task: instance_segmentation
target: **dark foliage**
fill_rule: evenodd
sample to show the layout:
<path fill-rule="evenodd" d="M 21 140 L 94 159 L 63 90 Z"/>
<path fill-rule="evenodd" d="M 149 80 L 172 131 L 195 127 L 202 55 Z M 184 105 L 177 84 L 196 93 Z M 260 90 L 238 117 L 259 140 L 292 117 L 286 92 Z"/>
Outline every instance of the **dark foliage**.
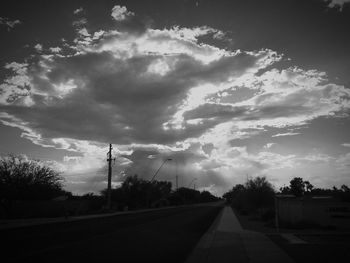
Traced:
<path fill-rule="evenodd" d="M 237 209 L 244 213 L 250 212 L 263 211 L 267 208 L 273 206 L 274 202 L 274 196 L 275 192 L 271 184 L 267 181 L 265 177 L 256 177 L 256 178 L 248 180 L 245 185 L 240 184 L 236 185 L 228 192 L 223 195 L 227 202 L 232 205 Z"/>
<path fill-rule="evenodd" d="M 59 174 L 51 168 L 42 164 L 40 161 L 29 160 L 21 156 L 8 155 L 10 156 L 0 157 L 0 198 L 3 200 L 47 200 L 56 197 L 65 193 L 62 189 L 62 179 Z"/>
<path fill-rule="evenodd" d="M 162 181 L 149 181 L 142 179 L 136 175 L 127 177 L 120 187 L 112 189 L 112 200 L 114 204 L 114 208 L 119 210 L 147 208 L 148 207 L 158 207 L 172 205 L 193 204 L 193 203 L 217 201 L 219 199 L 206 190 L 202 192 L 183 187 L 178 189 L 175 191 L 171 191 L 172 186 L 170 182 Z M 102 191 L 102 195 L 106 197 L 106 189 Z"/>
<path fill-rule="evenodd" d="M 339 188 L 335 187 L 335 185 L 332 189 L 328 189 L 316 188 L 308 181 L 304 181 L 301 177 L 295 177 L 290 181 L 290 185 L 280 188 L 280 193 L 283 194 L 290 194 L 294 195 L 298 197 L 305 196 L 329 196 L 338 199 L 338 200 L 350 202 L 350 190 L 348 186 L 344 185 L 343 185 Z"/>
<path fill-rule="evenodd" d="M 294 177 L 290 182 L 290 190 L 291 194 L 292 194 L 298 197 L 303 195 L 305 191 L 305 183 L 302 178 L 298 177 Z"/>
<path fill-rule="evenodd" d="M 290 185 L 289 186 L 285 186 L 281 188 L 280 189 L 280 193 L 283 194 L 290 194 L 294 195 L 298 197 L 302 196 L 302 195 L 311 193 L 315 190 L 313 185 L 308 181 L 304 181 L 303 179 L 299 177 L 295 177 L 290 181 Z"/>
<path fill-rule="evenodd" d="M 199 198 L 201 203 L 209 202 L 218 201 L 218 198 L 214 196 L 208 191 L 203 191 L 199 193 L 201 194 L 200 195 Z"/>

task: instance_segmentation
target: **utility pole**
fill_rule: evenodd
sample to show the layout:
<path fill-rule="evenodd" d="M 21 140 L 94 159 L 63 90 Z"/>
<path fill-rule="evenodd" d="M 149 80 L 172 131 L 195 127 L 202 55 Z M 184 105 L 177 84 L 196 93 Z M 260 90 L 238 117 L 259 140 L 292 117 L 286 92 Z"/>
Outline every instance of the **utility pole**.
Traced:
<path fill-rule="evenodd" d="M 175 159 L 176 163 L 176 167 L 175 165 L 176 171 L 176 192 L 178 189 L 178 170 L 177 163 L 177 159 Z"/>
<path fill-rule="evenodd" d="M 109 145 L 109 150 L 107 154 L 108 158 L 107 157 L 108 167 L 108 180 L 107 197 L 107 207 L 110 211 L 111 209 L 111 186 L 112 168 L 112 160 L 115 161 L 115 158 L 112 158 L 112 144 Z"/>

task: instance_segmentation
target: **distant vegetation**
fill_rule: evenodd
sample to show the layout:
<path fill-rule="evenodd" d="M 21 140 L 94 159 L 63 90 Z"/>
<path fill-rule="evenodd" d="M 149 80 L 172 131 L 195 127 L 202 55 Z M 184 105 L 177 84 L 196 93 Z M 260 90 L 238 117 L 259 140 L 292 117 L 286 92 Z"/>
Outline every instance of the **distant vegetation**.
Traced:
<path fill-rule="evenodd" d="M 206 191 L 201 192 L 193 189 L 182 187 L 174 191 L 171 190 L 172 186 L 171 182 L 161 181 L 150 181 L 140 178 L 136 175 L 126 178 L 120 187 L 112 189 L 112 200 L 114 204 L 114 208 L 120 210 L 145 208 L 150 207 L 157 207 L 173 205 L 191 204 L 205 202 L 218 201 L 217 197 L 213 196 L 210 192 Z M 103 190 L 101 195 L 106 196 L 106 190 Z"/>
<path fill-rule="evenodd" d="M 223 195 L 227 202 L 230 204 L 241 213 L 246 214 L 254 214 L 256 213 L 263 217 L 268 217 L 273 215 L 273 211 L 275 191 L 271 183 L 267 181 L 266 177 L 256 177 L 256 178 L 248 180 L 244 185 L 240 184 L 235 185 L 231 190 Z"/>
<path fill-rule="evenodd" d="M 39 161 L 28 159 L 22 156 L 9 155 L 0 158 L 0 217 L 14 218 L 19 217 L 47 217 L 64 216 L 105 212 L 106 190 L 101 191 L 100 195 L 89 193 L 82 196 L 75 196 L 63 189 L 63 179 L 58 172 Z M 285 186 L 276 191 L 271 183 L 264 177 L 257 177 L 249 180 L 244 184 L 237 184 L 229 191 L 223 195 L 228 204 L 232 205 L 236 210 L 244 214 L 252 214 L 268 220 L 273 218 L 275 194 L 287 194 L 299 197 L 316 196 L 330 196 L 342 201 L 350 202 L 350 188 L 344 184 L 340 188 L 324 189 L 314 187 L 309 181 L 305 181 L 300 177 L 296 177 L 291 180 L 289 186 Z M 163 181 L 150 181 L 135 176 L 127 176 L 119 187 L 112 189 L 112 196 L 113 211 L 120 211 L 172 206 L 216 201 L 220 199 L 207 191 L 200 191 L 183 187 L 173 190 L 171 182 Z"/>
<path fill-rule="evenodd" d="M 276 191 L 270 182 L 269 183 L 265 177 L 258 177 L 249 180 L 244 184 L 237 184 L 229 191 L 222 196 L 227 200 L 225 201 L 242 214 L 251 214 L 266 220 L 272 220 L 274 216 L 274 199 L 276 194 L 282 194 L 293 195 L 297 197 L 320 196 L 329 196 L 334 198 L 337 200 L 350 202 L 350 188 L 343 184 L 340 188 L 334 187 L 330 189 L 315 188 L 309 181 L 304 181 L 301 177 L 296 177 L 291 180 L 289 186 L 285 186 Z"/>
<path fill-rule="evenodd" d="M 340 188 L 336 188 L 334 185 L 332 189 L 328 189 L 316 188 L 308 181 L 304 181 L 303 179 L 299 177 L 295 177 L 290 181 L 290 185 L 280 188 L 280 194 L 290 194 L 294 195 L 298 197 L 305 196 L 329 196 L 341 201 L 343 201 L 350 202 L 350 190 L 348 186 L 344 185 L 343 184 Z"/>
<path fill-rule="evenodd" d="M 106 190 L 103 190 L 100 195 L 89 193 L 82 196 L 75 196 L 71 193 L 63 190 L 63 179 L 58 172 L 39 161 L 35 160 L 30 160 L 22 156 L 9 155 L 0 157 L 0 218 L 43 217 L 51 217 L 75 215 L 105 212 L 106 196 Z M 191 189 L 182 187 L 174 191 L 170 182 L 162 181 L 150 181 L 142 179 L 136 175 L 126 177 L 120 187 L 112 189 L 112 197 L 113 211 L 120 211 L 159 207 L 217 201 L 219 199 L 207 191 L 198 191 Z"/>

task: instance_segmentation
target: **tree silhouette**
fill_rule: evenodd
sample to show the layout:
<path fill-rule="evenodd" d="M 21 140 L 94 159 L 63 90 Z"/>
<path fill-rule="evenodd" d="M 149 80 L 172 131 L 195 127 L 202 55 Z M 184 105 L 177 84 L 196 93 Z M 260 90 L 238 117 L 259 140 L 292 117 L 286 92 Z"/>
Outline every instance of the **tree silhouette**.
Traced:
<path fill-rule="evenodd" d="M 274 191 L 273 186 L 269 183 L 265 177 L 256 177 L 256 178 L 248 180 L 245 185 L 238 184 L 232 188 L 233 189 L 222 196 L 227 200 L 227 202 L 231 204 L 236 208 L 241 211 L 246 211 L 244 212 L 250 211 L 252 212 L 260 209 L 264 207 L 268 207 L 273 205 L 274 201 Z"/>
<path fill-rule="evenodd" d="M 140 178 L 136 175 L 132 176 L 128 176 L 118 188 L 112 189 L 112 200 L 115 208 L 122 210 L 126 208 L 131 209 L 136 209 L 150 207 L 157 207 L 171 205 L 177 205 L 190 204 L 202 202 L 211 202 L 216 201 L 219 199 L 208 191 L 200 191 L 184 187 L 181 187 L 174 191 L 171 191 L 172 186 L 171 182 L 163 181 L 150 181 Z M 106 190 L 101 191 L 102 196 L 106 196 Z"/>
<path fill-rule="evenodd" d="M 58 172 L 38 161 L 28 159 L 23 156 L 8 155 L 0 158 L 0 198 L 8 200 L 45 200 L 53 198 L 60 195 L 64 192 L 62 189 L 62 179 Z"/>
<path fill-rule="evenodd" d="M 305 190 L 305 183 L 302 178 L 298 177 L 294 177 L 290 182 L 290 190 L 292 194 L 298 197 L 302 196 L 304 194 Z"/>
<path fill-rule="evenodd" d="M 225 193 L 223 196 L 226 200 L 226 202 L 230 204 L 236 199 L 238 195 L 245 191 L 245 186 L 241 184 L 236 184 L 230 191 Z"/>
<path fill-rule="evenodd" d="M 203 190 L 205 191 L 200 192 L 200 197 L 199 195 L 200 202 L 211 202 L 216 201 L 219 199 L 213 195 L 208 191 Z"/>
<path fill-rule="evenodd" d="M 291 191 L 289 187 L 288 186 L 284 186 L 279 189 L 281 194 L 291 194 Z"/>
<path fill-rule="evenodd" d="M 304 185 L 306 189 L 307 192 L 311 192 L 313 190 L 314 186 L 308 181 L 304 181 Z"/>
<path fill-rule="evenodd" d="M 160 181 L 148 181 L 138 177 L 137 174 L 133 176 L 128 176 L 121 185 L 121 186 L 112 190 L 112 201 L 117 205 L 119 209 L 123 209 L 126 207 L 133 209 L 142 208 L 154 205 L 158 202 L 167 198 L 170 194 L 172 186 L 170 182 Z M 102 190 L 102 195 L 106 196 L 106 190 Z"/>
<path fill-rule="evenodd" d="M 247 192 L 248 198 L 252 204 L 255 208 L 259 208 L 273 204 L 274 200 L 274 191 L 273 187 L 270 182 L 267 181 L 266 177 L 256 177 L 256 178 L 248 180 L 245 187 Z"/>

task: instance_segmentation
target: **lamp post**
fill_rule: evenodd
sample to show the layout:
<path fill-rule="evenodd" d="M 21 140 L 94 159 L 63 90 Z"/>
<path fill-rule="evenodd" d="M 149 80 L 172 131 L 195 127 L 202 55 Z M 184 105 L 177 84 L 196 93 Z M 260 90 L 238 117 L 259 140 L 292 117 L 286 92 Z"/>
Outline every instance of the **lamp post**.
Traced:
<path fill-rule="evenodd" d="M 155 173 L 152 178 L 151 181 L 152 182 L 160 170 L 167 161 L 172 161 L 172 159 L 170 158 L 166 158 L 168 159 L 165 159 L 161 165 Z"/>
<path fill-rule="evenodd" d="M 189 188 L 194 181 L 198 179 L 196 178 L 195 178 L 189 183 L 188 188 Z"/>
<path fill-rule="evenodd" d="M 152 183 L 154 179 L 160 170 L 167 161 L 171 161 L 172 159 L 170 158 L 166 158 L 168 159 L 165 159 L 158 169 L 153 176 L 150 182 Z M 147 192 L 147 206 L 150 207 L 150 193 L 151 195 L 150 190 L 151 190 L 150 188 Z"/>
<path fill-rule="evenodd" d="M 178 189 L 178 166 L 177 159 L 175 159 L 175 163 L 176 167 L 175 165 L 176 172 L 175 174 L 176 176 L 176 192 Z"/>

